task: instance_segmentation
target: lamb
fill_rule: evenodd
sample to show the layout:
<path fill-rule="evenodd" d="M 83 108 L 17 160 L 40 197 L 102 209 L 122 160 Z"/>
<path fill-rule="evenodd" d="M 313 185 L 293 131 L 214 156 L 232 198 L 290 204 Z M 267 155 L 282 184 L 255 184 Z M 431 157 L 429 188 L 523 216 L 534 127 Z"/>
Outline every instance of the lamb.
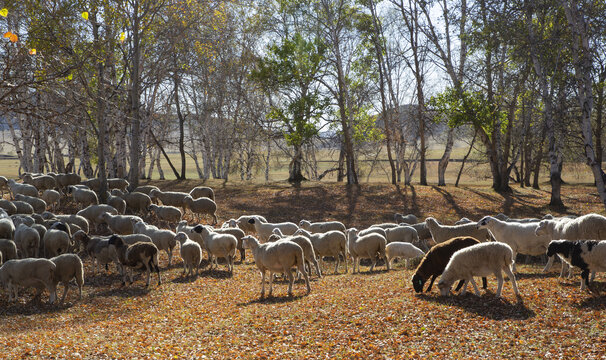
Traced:
<path fill-rule="evenodd" d="M 20 224 L 15 231 L 15 235 L 14 240 L 21 258 L 37 257 L 39 256 L 40 240 L 41 240 L 38 231 L 24 224 Z"/>
<path fill-rule="evenodd" d="M 485 241 L 488 239 L 492 239 L 487 229 L 478 229 L 476 222 L 461 225 L 451 226 L 440 225 L 434 218 L 430 217 L 425 220 L 433 238 L 436 243 L 440 243 L 455 237 L 467 237 L 467 236 L 475 238 L 481 241 Z"/>
<path fill-rule="evenodd" d="M 404 215 L 402 214 L 396 213 L 394 216 L 394 222 L 399 224 L 401 223 L 405 223 L 410 225 L 418 223 L 418 218 L 413 214 Z"/>
<path fill-rule="evenodd" d="M 17 299 L 18 286 L 29 287 L 35 287 L 37 291 L 35 298 L 38 298 L 45 287 L 50 293 L 49 303 L 53 304 L 56 297 L 56 288 L 54 285 L 53 278 L 56 266 L 53 262 L 47 259 L 29 258 L 24 259 L 15 259 L 7 261 L 0 267 L 0 282 L 9 292 L 9 302 Z"/>
<path fill-rule="evenodd" d="M 16 200 L 25 202 L 31 205 L 35 213 L 42 213 L 46 211 L 46 207 L 47 205 L 45 201 L 37 197 L 33 197 L 20 194 L 16 194 L 15 197 Z"/>
<path fill-rule="evenodd" d="M 461 279 L 465 280 L 464 286 L 461 295 L 466 292 L 467 283 L 471 282 L 474 287 L 476 295 L 480 296 L 480 292 L 472 276 L 486 276 L 492 274 L 496 276 L 498 284 L 496 297 L 500 298 L 503 285 L 503 280 L 502 271 L 504 271 L 511 281 L 516 298 L 520 297 L 515 276 L 512 271 L 511 267 L 513 263 L 513 252 L 510 246 L 504 243 L 496 242 L 490 242 L 473 245 L 456 251 L 451 258 L 443 272 L 438 285 L 441 295 L 445 296 L 449 294 L 452 285 L 456 280 Z"/>
<path fill-rule="evenodd" d="M 108 226 L 111 231 L 116 234 L 123 235 L 133 234 L 134 231 L 133 224 L 139 221 L 143 221 L 140 217 L 132 215 L 112 215 L 108 213 L 103 213 L 101 216 L 103 220 Z"/>
<path fill-rule="evenodd" d="M 204 246 L 209 254 L 209 260 L 211 260 L 211 270 L 213 263 L 217 268 L 218 266 L 217 258 L 222 257 L 226 259 L 229 272 L 233 274 L 233 261 L 235 254 L 235 250 L 237 246 L 237 240 L 235 236 L 228 234 L 221 234 L 211 231 L 208 227 L 201 225 L 196 225 L 191 231 L 200 234 L 204 242 Z"/>
<path fill-rule="evenodd" d="M 214 201 L 215 197 L 213 189 L 209 187 L 199 186 L 192 189 L 189 194 L 193 199 L 197 199 L 203 197 L 209 198 L 210 199 Z"/>
<path fill-rule="evenodd" d="M 250 219 L 255 219 L 259 222 L 263 223 L 267 223 L 267 221 L 263 216 L 257 215 L 244 215 L 239 217 L 236 221 L 236 225 L 245 232 L 247 233 L 251 233 L 256 232 L 254 224 L 250 223 L 249 222 Z"/>
<path fill-rule="evenodd" d="M 104 213 L 108 213 L 112 215 L 117 215 L 118 211 L 114 208 L 108 205 L 104 204 L 100 204 L 98 205 L 90 205 L 84 209 L 77 212 L 76 216 L 77 215 L 86 219 L 89 223 L 95 224 L 95 227 L 103 223 L 102 214 Z"/>
<path fill-rule="evenodd" d="M 377 253 L 381 258 L 385 259 L 385 252 L 386 240 L 384 236 L 375 233 L 362 236 L 358 236 L 358 229 L 352 228 L 347 230 L 349 252 L 352 258 L 353 268 L 353 273 L 355 273 L 357 268 L 360 273 L 359 264 L 360 258 L 370 258 L 373 262 L 368 272 L 372 272 L 377 262 Z M 390 264 L 386 261 L 386 266 L 387 270 L 390 270 Z"/>
<path fill-rule="evenodd" d="M 452 255 L 457 251 L 464 248 L 481 243 L 479 240 L 469 237 L 458 237 L 443 242 L 436 245 L 429 250 L 419 264 L 412 278 L 413 287 L 416 293 L 422 292 L 425 282 L 430 278 L 430 283 L 425 292 L 430 292 L 435 279 L 442 274 Z M 461 281 L 455 290 L 458 291 L 465 281 Z M 486 288 L 486 278 L 483 278 L 483 287 Z"/>
<path fill-rule="evenodd" d="M 98 205 L 99 203 L 98 198 L 96 194 L 93 190 L 74 186 L 71 185 L 67 187 L 67 194 L 71 195 L 75 203 L 81 205 L 82 207 L 86 207 L 90 205 Z"/>
<path fill-rule="evenodd" d="M 342 255 L 345 263 L 345 271 L 347 274 L 348 268 L 347 269 L 348 248 L 347 239 L 343 232 L 336 230 L 320 233 L 313 234 L 310 232 L 303 229 L 300 229 L 295 232 L 295 235 L 302 235 L 308 238 L 311 242 L 316 256 L 318 256 L 321 263 L 324 256 L 331 256 L 335 258 L 335 274 L 338 274 L 338 269 L 340 262 L 340 255 Z"/>
<path fill-rule="evenodd" d="M 180 243 L 180 255 L 183 260 L 183 271 L 182 276 L 185 276 L 186 272 L 189 276 L 193 276 L 193 268 L 196 267 L 196 276 L 198 276 L 200 264 L 202 256 L 202 250 L 199 244 L 189 239 L 187 235 L 183 232 L 178 232 L 174 239 Z"/>
<path fill-rule="evenodd" d="M 167 252 L 168 258 L 168 265 L 170 266 L 172 262 L 172 253 L 175 246 L 176 246 L 175 233 L 169 230 L 163 229 L 158 229 L 157 227 L 145 224 L 143 221 L 132 219 L 134 233 L 143 234 L 149 236 L 152 240 L 153 244 L 157 247 L 158 250 L 163 250 Z"/>
<path fill-rule="evenodd" d="M 241 262 L 245 261 L 245 250 L 242 245 L 242 239 L 245 235 L 244 231 L 238 228 L 230 227 L 226 228 L 221 228 L 211 230 L 213 231 L 220 234 L 230 234 L 236 237 L 237 241 L 238 241 L 237 245 L 237 249 L 240 253 L 240 260 Z"/>
<path fill-rule="evenodd" d="M 170 206 L 183 207 L 184 205 L 184 198 L 190 195 L 188 193 L 178 192 L 165 192 L 158 190 L 154 189 L 150 191 L 149 195 L 151 199 L 154 203 L 158 204 L 158 200 L 164 205 Z"/>
<path fill-rule="evenodd" d="M 0 199 L 0 208 L 6 211 L 8 215 L 12 215 L 17 213 L 17 208 L 11 201 L 4 199 Z"/>
<path fill-rule="evenodd" d="M 266 271 L 269 271 L 269 296 L 272 296 L 272 289 L 274 273 L 283 273 L 287 275 L 289 279 L 288 295 L 292 297 L 292 286 L 294 281 L 294 277 L 290 270 L 292 267 L 296 266 L 298 270 L 304 276 L 307 288 L 307 295 L 311 290 L 307 273 L 305 272 L 304 257 L 302 248 L 295 243 L 287 241 L 279 241 L 271 243 L 260 244 L 258 240 L 252 236 L 245 236 L 243 239 L 243 247 L 250 248 L 255 259 L 255 262 L 262 275 L 262 281 L 261 298 L 265 297 L 265 277 Z"/>
<path fill-rule="evenodd" d="M 477 224 L 478 229 L 488 229 L 497 241 L 504 243 L 510 246 L 513 252 L 514 263 L 513 268 L 514 272 L 516 271 L 515 260 L 518 253 L 534 256 L 541 255 L 545 253 L 551 239 L 548 235 L 543 235 L 539 236 L 535 234 L 538 224 L 534 222 L 525 223 L 511 222 L 505 222 L 490 216 L 486 216 L 480 220 Z M 555 258 L 551 256 L 542 272 L 546 272 L 551 266 Z"/>
<path fill-rule="evenodd" d="M 293 235 L 298 229 L 297 225 L 291 222 L 275 223 L 264 223 L 259 221 L 255 218 L 249 218 L 248 223 L 254 225 L 256 233 L 257 233 L 261 241 L 266 241 L 272 233 L 274 228 L 279 228 L 284 235 Z"/>
<path fill-rule="evenodd" d="M 139 242 L 132 245 L 125 244 L 121 237 L 113 234 L 108 241 L 109 245 L 114 247 L 120 262 L 123 266 L 133 269 L 138 269 L 145 268 L 147 272 L 146 287 L 149 287 L 150 278 L 150 274 L 152 270 L 156 271 L 158 278 L 158 285 L 161 285 L 161 280 L 158 262 L 158 249 L 153 243 Z M 123 276 L 122 285 L 125 285 L 126 281 L 127 271 L 125 271 Z M 132 271 L 130 274 L 130 284 L 133 283 Z"/>
<path fill-rule="evenodd" d="M 391 264 L 392 260 L 396 258 L 400 257 L 405 259 L 405 265 L 407 269 L 409 265 L 409 259 L 426 255 L 423 251 L 410 243 L 400 242 L 393 242 L 386 245 L 385 251 L 386 257 L 386 261 Z"/>
<path fill-rule="evenodd" d="M 554 240 L 549 243 L 547 251 L 547 256 L 552 256 L 556 254 L 560 255 L 571 265 L 581 268 L 581 290 L 589 288 L 589 272 L 606 271 L 606 241 L 590 240 L 580 240 L 576 241 L 560 240 Z"/>
<path fill-rule="evenodd" d="M 52 189 L 47 189 L 42 193 L 41 198 L 45 202 L 47 206 L 52 206 L 53 211 L 55 210 L 57 206 L 61 206 L 60 205 L 61 194 L 57 191 Z"/>
<path fill-rule="evenodd" d="M 151 197 L 150 194 L 151 191 L 154 190 L 160 191 L 161 190 L 157 187 L 152 185 L 142 185 L 144 186 L 139 186 L 134 189 L 133 192 L 138 192 L 143 193 Z"/>
<path fill-rule="evenodd" d="M 13 220 L 10 218 L 0 218 L 0 238 L 11 239 L 14 237 L 15 227 Z"/>
<path fill-rule="evenodd" d="M 4 262 L 9 261 L 7 260 L 17 259 L 17 248 L 15 242 L 11 240 L 7 239 L 0 239 L 0 253 L 2 254 L 2 258 Z"/>
<path fill-rule="evenodd" d="M 30 215 L 34 213 L 34 209 L 29 203 L 22 201 L 15 200 L 17 201 L 12 201 L 12 203 L 16 208 L 17 209 L 16 214 L 19 214 Z"/>
<path fill-rule="evenodd" d="M 125 200 L 118 196 L 111 195 L 108 191 L 107 193 L 107 205 L 109 205 L 113 207 L 117 210 L 119 214 L 125 214 L 127 205 Z"/>
<path fill-rule="evenodd" d="M 25 184 L 33 185 L 36 189 L 43 191 L 49 189 L 53 189 L 57 187 L 57 183 L 54 177 L 47 175 L 42 175 L 34 177 L 30 174 L 25 173 L 22 177 L 24 185 Z"/>
<path fill-rule="evenodd" d="M 152 203 L 151 199 L 148 195 L 141 193 L 133 192 L 129 193 L 125 193 L 117 189 L 112 191 L 112 195 L 120 197 L 125 200 L 127 208 L 136 213 L 141 214 L 145 214 Z"/>
<path fill-rule="evenodd" d="M 221 228 L 235 228 L 239 225 L 237 225 L 237 220 L 232 218 L 226 221 L 222 224 Z"/>
<path fill-rule="evenodd" d="M 27 196 L 37 197 L 38 195 L 38 189 L 34 186 L 27 184 L 21 184 L 12 179 L 11 179 L 9 180 L 8 181 L 8 185 L 12 194 L 13 198 L 16 194 L 28 195 Z"/>
<path fill-rule="evenodd" d="M 281 232 L 279 228 L 276 228 L 273 235 L 267 240 L 269 241 L 276 241 L 280 240 L 289 241 L 296 243 L 303 249 L 305 261 L 308 267 L 308 272 L 311 277 L 311 265 L 313 264 L 316 270 L 316 274 L 321 278 L 322 276 L 320 268 L 316 258 L 315 251 L 313 245 L 308 237 L 302 235 L 298 235 L 284 236 Z M 277 239 L 272 236 L 277 234 Z"/>
<path fill-rule="evenodd" d="M 299 227 L 303 229 L 312 233 L 323 233 L 335 230 L 345 232 L 346 228 L 344 224 L 338 221 L 318 222 L 312 223 L 306 220 L 300 220 Z"/>
<path fill-rule="evenodd" d="M 196 221 L 199 221 L 199 216 L 207 214 L 213 216 L 213 224 L 216 224 L 218 220 L 216 214 L 217 207 L 216 203 L 212 200 L 208 198 L 200 198 L 194 200 L 191 196 L 187 195 L 184 199 L 182 205 L 185 210 L 189 209 L 196 217 Z"/>
<path fill-rule="evenodd" d="M 56 265 L 56 269 L 53 274 L 53 284 L 56 289 L 59 282 L 63 283 L 65 289 L 62 297 L 60 303 L 63 303 L 66 297 L 69 287 L 69 283 L 74 277 L 78 286 L 80 300 L 82 297 L 82 289 L 84 282 L 84 273 L 83 264 L 80 258 L 74 254 L 63 254 L 49 259 Z"/>
<path fill-rule="evenodd" d="M 172 206 L 162 206 L 151 204 L 147 210 L 153 212 L 159 220 L 164 221 L 170 224 L 176 224 L 180 222 L 182 217 L 182 212 L 179 208 Z"/>
<path fill-rule="evenodd" d="M 58 229 L 51 229 L 53 228 L 47 230 L 43 238 L 44 247 L 45 255 L 48 258 L 57 256 L 61 254 L 66 253 L 73 244 L 70 240 L 70 235 L 66 232 L 62 230 Z M 35 235 L 38 235 L 37 231 Z"/>

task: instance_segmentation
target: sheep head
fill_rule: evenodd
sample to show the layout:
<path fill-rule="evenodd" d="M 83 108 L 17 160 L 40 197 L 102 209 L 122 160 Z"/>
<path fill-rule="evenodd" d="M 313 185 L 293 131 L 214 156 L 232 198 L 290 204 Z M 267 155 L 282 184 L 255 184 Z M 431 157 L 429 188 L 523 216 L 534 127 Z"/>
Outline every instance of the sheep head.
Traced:
<path fill-rule="evenodd" d="M 539 224 L 535 230 L 535 235 L 539 236 L 548 235 L 549 232 L 548 229 L 549 222 L 552 220 L 543 220 L 539 222 Z"/>
<path fill-rule="evenodd" d="M 488 227 L 491 222 L 496 219 L 490 216 L 486 216 L 479 221 L 478 220 L 477 227 L 479 229 L 483 229 Z"/>
<path fill-rule="evenodd" d="M 412 278 L 412 281 L 413 287 L 416 293 L 418 293 L 422 292 L 426 279 L 425 279 L 421 276 L 420 275 L 415 273 Z"/>

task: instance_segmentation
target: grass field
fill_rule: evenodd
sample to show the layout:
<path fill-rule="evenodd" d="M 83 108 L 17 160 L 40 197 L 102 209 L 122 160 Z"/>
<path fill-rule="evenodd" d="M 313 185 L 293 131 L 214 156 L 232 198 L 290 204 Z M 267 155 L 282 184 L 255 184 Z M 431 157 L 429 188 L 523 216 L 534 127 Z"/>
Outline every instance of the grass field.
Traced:
<path fill-rule="evenodd" d="M 312 293 L 305 296 L 303 283 L 296 283 L 293 298 L 286 297 L 286 283 L 275 284 L 274 297 L 260 301 L 260 276 L 248 253 L 246 261 L 236 265 L 233 276 L 229 276 L 223 265 L 217 270 L 205 271 L 196 279 L 181 279 L 180 257 L 175 256 L 177 264 L 167 269 L 167 257 L 163 252 L 160 257 L 163 284 L 146 289 L 140 276 L 133 286 L 120 287 L 120 280 L 112 265 L 109 273 L 92 275 L 90 258 L 84 259 L 86 278 L 83 299 L 78 302 L 73 285 L 65 305 L 53 306 L 32 302 L 32 291 L 22 292 L 18 302 L 9 305 L 6 292 L 0 292 L 0 343 L 3 358 L 159 358 L 240 358 L 293 359 L 338 358 L 376 359 L 391 358 L 520 358 L 598 359 L 604 357 L 606 342 L 604 338 L 606 297 L 579 292 L 579 275 L 570 280 L 558 279 L 559 263 L 547 274 L 541 274 L 542 264 L 521 265 L 517 276 L 523 302 L 517 305 L 509 282 L 503 289 L 504 300 L 495 299 L 496 280 L 489 278 L 489 290 L 479 298 L 474 295 L 439 297 L 436 286 L 430 294 L 415 295 L 409 280 L 413 271 L 398 264 L 393 271 L 354 274 L 332 275 L 333 262 L 324 263 L 325 278 L 311 278 Z M 284 183 L 256 184 L 226 184 L 210 182 L 215 188 L 220 221 L 246 213 L 261 213 L 273 221 L 335 219 L 360 228 L 378 222 L 390 221 L 394 212 L 415 212 L 419 217 L 434 216 L 446 223 L 464 216 L 472 218 L 502 212 L 521 217 L 537 216 L 548 212 L 548 191 L 524 189 L 505 195 L 495 193 L 486 186 L 444 187 L 424 186 L 400 187 L 384 184 L 365 184 L 354 187 L 331 183 L 305 183 L 297 189 Z M 562 191 L 568 214 L 605 213 L 593 188 L 586 186 L 565 186 Z M 186 190 L 199 182 L 151 181 L 164 189 Z M 606 290 L 604 275 L 600 273 L 595 281 L 602 292 Z"/>

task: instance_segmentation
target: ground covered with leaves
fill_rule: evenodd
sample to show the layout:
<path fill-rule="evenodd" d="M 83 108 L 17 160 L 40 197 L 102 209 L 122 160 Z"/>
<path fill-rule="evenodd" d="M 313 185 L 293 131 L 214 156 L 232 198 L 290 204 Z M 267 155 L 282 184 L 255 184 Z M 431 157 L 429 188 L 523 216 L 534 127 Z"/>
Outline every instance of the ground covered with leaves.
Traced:
<path fill-rule="evenodd" d="M 93 276 L 90 259 L 85 259 L 86 277 L 83 300 L 78 300 L 73 285 L 66 304 L 59 306 L 33 302 L 31 292 L 21 292 L 18 303 L 8 304 L 6 292 L 0 292 L 0 343 L 3 358 L 228 358 L 425 358 L 603 358 L 606 341 L 604 337 L 606 296 L 580 292 L 578 271 L 572 280 L 558 279 L 559 264 L 547 274 L 541 274 L 542 264 L 519 265 L 518 282 L 523 302 L 517 304 L 510 284 L 506 282 L 503 292 L 504 300 L 495 299 L 496 279 L 489 279 L 489 290 L 479 297 L 473 295 L 440 297 L 435 286 L 430 294 L 415 295 L 409 280 L 413 271 L 399 264 L 392 270 L 366 273 L 368 266 L 362 266 L 363 273 L 332 275 L 333 263 L 325 262 L 323 278 L 312 277 L 312 293 L 306 296 L 303 282 L 295 283 L 293 298 L 286 297 L 287 283 L 274 283 L 274 298 L 260 299 L 260 276 L 248 253 L 247 261 L 237 264 L 231 277 L 222 264 L 218 270 L 205 271 L 195 279 L 182 279 L 179 256 L 176 265 L 166 270 L 166 254 L 161 254 L 163 284 L 145 289 L 142 276 L 131 286 L 122 287 L 113 266 L 107 272 Z M 547 212 L 560 213 L 547 208 L 548 193 L 536 190 L 519 190 L 504 196 L 483 188 L 394 187 L 387 185 L 371 185 L 354 188 L 337 185 L 308 184 L 296 189 L 283 184 L 264 186 L 222 186 L 215 184 L 220 219 L 224 220 L 245 213 L 260 213 L 272 220 L 338 219 L 350 226 L 362 227 L 372 223 L 389 221 L 395 212 L 414 212 L 421 217 L 433 216 L 447 223 L 464 216 L 476 219 L 480 216 L 500 212 L 522 217 L 537 216 Z M 564 201 L 569 207 L 565 212 L 579 214 L 603 209 L 590 187 L 576 186 L 563 188 Z M 192 184 L 162 183 L 164 189 L 191 188 Z M 597 288 L 606 292 L 604 274 L 597 274 Z"/>

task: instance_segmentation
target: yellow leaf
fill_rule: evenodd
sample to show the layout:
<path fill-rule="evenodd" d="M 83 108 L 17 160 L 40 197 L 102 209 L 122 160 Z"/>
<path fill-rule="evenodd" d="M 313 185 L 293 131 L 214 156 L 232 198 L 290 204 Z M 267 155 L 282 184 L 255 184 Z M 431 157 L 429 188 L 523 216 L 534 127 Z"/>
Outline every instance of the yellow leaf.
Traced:
<path fill-rule="evenodd" d="M 12 43 L 14 43 L 18 41 L 18 36 L 15 34 L 11 34 L 10 38 L 9 38 Z"/>
<path fill-rule="evenodd" d="M 8 9 L 6 8 L 2 8 L 0 11 L 0 16 L 5 17 L 7 17 L 8 13 Z"/>
<path fill-rule="evenodd" d="M 121 32 L 120 37 L 120 41 L 122 44 L 125 40 L 125 36 L 126 36 L 125 32 Z"/>
<path fill-rule="evenodd" d="M 8 32 L 4 33 L 3 37 L 6 38 L 11 38 L 9 37 L 13 34 L 11 32 Z"/>
<path fill-rule="evenodd" d="M 84 13 L 83 11 L 81 15 L 83 19 L 88 20 L 89 16 L 88 12 L 85 11 Z"/>
<path fill-rule="evenodd" d="M 31 49 L 30 48 L 29 54 L 32 55 L 36 55 L 37 52 L 35 48 Z"/>
<path fill-rule="evenodd" d="M 71 81 L 73 78 L 73 74 L 70 73 L 67 77 L 68 78 L 66 79 Z"/>

